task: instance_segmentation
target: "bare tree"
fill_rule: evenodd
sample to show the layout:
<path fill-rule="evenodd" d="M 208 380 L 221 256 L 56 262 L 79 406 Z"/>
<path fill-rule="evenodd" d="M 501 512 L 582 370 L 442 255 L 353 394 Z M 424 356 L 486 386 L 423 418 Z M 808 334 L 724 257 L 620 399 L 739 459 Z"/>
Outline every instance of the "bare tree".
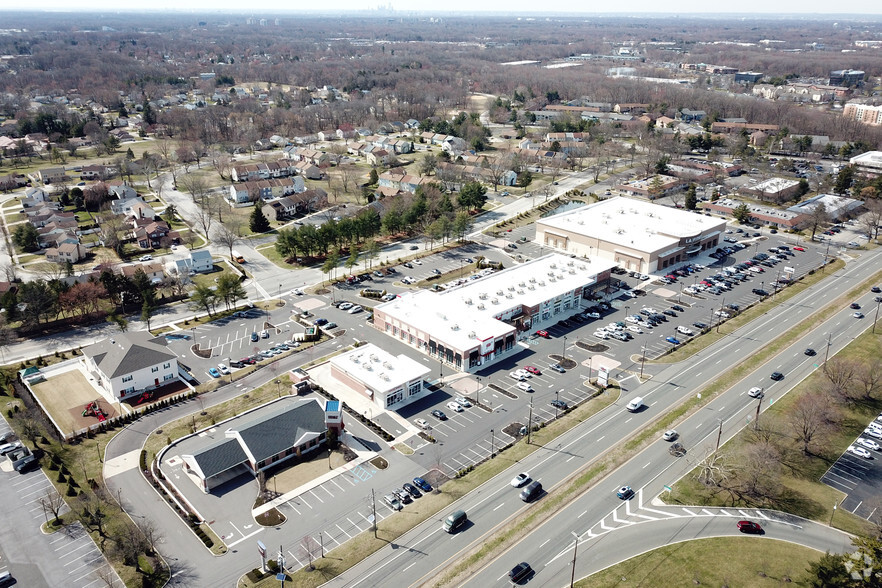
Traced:
<path fill-rule="evenodd" d="M 162 541 L 162 537 L 154 521 L 151 519 L 144 517 L 139 517 L 133 521 L 143 537 L 147 547 L 146 552 L 150 555 L 156 553 L 158 544 Z"/>
<path fill-rule="evenodd" d="M 101 585 L 107 588 L 114 588 L 118 586 L 124 586 L 118 581 L 118 576 L 110 564 L 105 564 L 93 573 Z"/>
<path fill-rule="evenodd" d="M 748 445 L 743 451 L 743 460 L 738 470 L 738 478 L 740 489 L 745 495 L 755 499 L 769 498 L 777 493 L 781 464 L 781 456 L 774 444 L 770 442 L 759 442 Z"/>
<path fill-rule="evenodd" d="M 233 259 L 233 249 L 237 243 L 241 242 L 241 223 L 236 219 L 229 219 L 226 223 L 219 224 L 213 229 L 212 239 L 214 243 L 228 248 L 230 258 Z"/>
<path fill-rule="evenodd" d="M 229 154 L 216 150 L 211 152 L 210 156 L 212 164 L 222 180 L 227 180 L 230 176 L 232 165 L 232 160 Z"/>
<path fill-rule="evenodd" d="M 878 238 L 880 227 L 882 224 L 882 202 L 875 195 L 871 196 L 864 196 L 864 192 L 875 188 L 871 187 L 866 187 L 861 192 L 861 196 L 865 202 L 864 206 L 868 210 L 861 218 L 861 225 L 866 232 L 869 238 L 873 239 Z"/>
<path fill-rule="evenodd" d="M 193 198 L 194 202 L 203 203 L 209 191 L 209 187 L 205 177 L 201 174 L 197 173 L 195 174 L 184 174 L 179 179 L 179 183 L 184 190 L 190 193 Z"/>
<path fill-rule="evenodd" d="M 306 535 L 301 539 L 300 546 L 301 555 L 305 555 L 308 561 L 308 569 L 313 570 L 314 568 L 313 561 L 319 557 L 324 556 L 321 553 L 321 545 L 310 535 Z"/>
<path fill-rule="evenodd" d="M 696 476 L 699 482 L 707 486 L 713 486 L 720 487 L 731 478 L 733 471 L 730 455 L 724 451 L 715 451 L 709 448 L 704 457 L 698 464 Z"/>
<path fill-rule="evenodd" d="M 50 513 L 52 516 L 51 523 L 57 524 L 61 511 L 66 505 L 64 499 L 58 491 L 54 487 L 50 487 L 40 499 L 40 504 L 46 517 L 48 523 Z"/>
<path fill-rule="evenodd" d="M 819 202 L 812 208 L 809 218 L 809 222 L 811 230 L 811 240 L 814 240 L 815 235 L 818 228 L 823 226 L 829 222 L 829 216 L 827 212 L 826 207 L 823 202 Z"/>
<path fill-rule="evenodd" d="M 876 361 L 867 361 L 859 366 L 853 378 L 854 385 L 862 393 L 864 400 L 872 400 L 882 385 L 882 366 Z"/>
<path fill-rule="evenodd" d="M 787 418 L 788 424 L 797 441 L 801 443 L 805 454 L 810 454 L 813 441 L 818 442 L 824 437 L 828 430 L 831 413 L 827 397 L 823 392 L 814 391 L 803 395 L 795 403 Z"/>
<path fill-rule="evenodd" d="M 843 401 L 850 402 L 854 400 L 853 394 L 856 375 L 860 370 L 861 364 L 853 359 L 847 358 L 834 357 L 824 363 L 822 372 L 829 386 L 829 389 L 835 397 Z"/>

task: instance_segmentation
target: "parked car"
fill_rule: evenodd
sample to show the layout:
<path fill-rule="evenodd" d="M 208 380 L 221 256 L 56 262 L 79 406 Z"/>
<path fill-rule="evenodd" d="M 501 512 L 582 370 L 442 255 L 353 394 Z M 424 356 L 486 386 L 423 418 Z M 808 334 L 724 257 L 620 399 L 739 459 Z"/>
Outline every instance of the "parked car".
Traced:
<path fill-rule="evenodd" d="M 432 491 L 432 486 L 427 481 L 420 477 L 415 477 L 413 480 L 413 484 L 417 487 L 424 492 L 428 492 Z"/>
<path fill-rule="evenodd" d="M 543 330 L 537 330 L 534 335 L 548 339 L 550 338 L 549 334 L 547 331 Z"/>
<path fill-rule="evenodd" d="M 872 455 L 867 450 L 862 447 L 858 447 L 853 445 L 847 448 L 847 452 L 860 457 L 867 459 L 871 459 Z"/>
<path fill-rule="evenodd" d="M 427 429 L 429 426 L 428 422 L 424 419 L 420 418 L 416 418 L 414 422 L 419 428 L 423 429 Z"/>
<path fill-rule="evenodd" d="M 556 363 L 557 364 L 550 365 L 549 368 L 559 373 L 565 373 L 566 371 L 561 365 Z"/>
<path fill-rule="evenodd" d="M 875 441 L 861 437 L 856 440 L 856 443 L 864 447 L 864 448 L 871 449 L 875 451 L 880 451 L 882 447 Z"/>
<path fill-rule="evenodd" d="M 516 385 L 517 388 L 525 392 L 533 392 L 533 390 L 530 384 L 526 382 L 518 382 Z"/>
<path fill-rule="evenodd" d="M 432 416 L 436 417 L 439 420 L 446 420 L 447 418 L 444 412 L 440 411 L 442 410 L 434 409 L 436 410 L 431 411 Z"/>
<path fill-rule="evenodd" d="M 569 407 L 568 406 L 566 402 L 558 399 L 553 399 L 555 400 L 551 400 L 550 404 L 554 407 L 561 410 L 565 410 Z"/>
<path fill-rule="evenodd" d="M 395 494 L 387 494 L 383 496 L 383 500 L 388 506 L 394 510 L 399 511 L 403 508 L 401 503 Z"/>
<path fill-rule="evenodd" d="M 451 401 L 446 404 L 447 407 L 455 412 L 462 412 L 463 410 L 462 406 L 458 403 L 454 401 Z"/>
<path fill-rule="evenodd" d="M 537 368 L 533 366 L 525 366 L 523 369 L 528 372 L 535 375 L 541 375 L 541 371 Z"/>
<path fill-rule="evenodd" d="M 456 396 L 454 400 L 461 406 L 465 408 L 468 408 L 472 406 L 472 403 L 466 398 L 462 396 Z"/>
<path fill-rule="evenodd" d="M 226 374 L 230 373 L 228 366 L 223 363 L 219 363 L 217 367 L 221 374 Z"/>
<path fill-rule="evenodd" d="M 403 483 L 403 489 L 413 498 L 421 498 L 422 494 L 415 486 L 409 483 Z"/>
<path fill-rule="evenodd" d="M 675 345 L 679 345 L 680 341 L 674 337 L 670 336 L 667 336 L 665 340 L 670 343 Z"/>
<path fill-rule="evenodd" d="M 221 373 L 215 368 L 213 367 L 208 370 L 209 375 L 215 378 L 221 378 Z"/>

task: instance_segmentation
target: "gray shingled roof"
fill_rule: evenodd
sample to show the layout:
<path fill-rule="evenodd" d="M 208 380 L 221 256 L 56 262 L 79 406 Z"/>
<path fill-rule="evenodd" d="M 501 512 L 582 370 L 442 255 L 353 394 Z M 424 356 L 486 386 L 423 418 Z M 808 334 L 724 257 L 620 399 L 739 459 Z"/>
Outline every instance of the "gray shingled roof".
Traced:
<path fill-rule="evenodd" d="M 155 338 L 148 332 L 142 332 L 122 333 L 83 348 L 83 354 L 93 359 L 104 374 L 109 378 L 113 378 L 176 359 L 176 355 L 168 350 L 165 346 L 156 342 L 160 340 L 164 342 L 164 338 Z"/>
<path fill-rule="evenodd" d="M 241 464 L 247 462 L 247 457 L 237 439 L 223 439 L 194 453 L 193 457 L 201 470 L 205 478 L 207 479 Z"/>
<path fill-rule="evenodd" d="M 324 421 L 324 412 L 319 403 L 314 400 L 310 400 L 293 406 L 281 407 L 261 417 L 245 423 L 235 428 L 257 462 L 261 461 L 278 454 L 292 447 L 300 437 L 309 432 L 320 433 L 326 429 Z"/>

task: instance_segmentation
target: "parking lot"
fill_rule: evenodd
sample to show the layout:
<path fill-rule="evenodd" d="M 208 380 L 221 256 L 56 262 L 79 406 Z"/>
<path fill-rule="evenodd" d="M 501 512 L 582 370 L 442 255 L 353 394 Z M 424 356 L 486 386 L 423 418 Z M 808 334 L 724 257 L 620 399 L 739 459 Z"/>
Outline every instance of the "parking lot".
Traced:
<path fill-rule="evenodd" d="M 882 428 L 870 426 L 867 431 L 856 439 L 852 444 L 827 471 L 822 478 L 822 482 L 846 494 L 846 498 L 841 503 L 839 507 L 866 519 L 872 517 L 881 506 L 878 499 L 882 492 L 882 465 L 879 458 L 882 447 Z"/>
<path fill-rule="evenodd" d="M 39 527 L 52 516 L 45 511 L 41 501 L 51 494 L 56 494 L 55 488 L 40 468 L 20 474 L 13 470 L 4 456 L 0 474 L 0 500 L 4 505 L 4 515 L 7 531 L 0 539 L 0 571 L 10 571 L 20 586 L 67 586 L 79 588 L 107 586 L 98 576 L 107 574 L 118 585 L 123 585 L 94 542 L 79 523 L 70 525 L 50 535 L 45 535 Z M 0 420 L 0 435 L 4 435 L 10 430 L 5 420 Z"/>

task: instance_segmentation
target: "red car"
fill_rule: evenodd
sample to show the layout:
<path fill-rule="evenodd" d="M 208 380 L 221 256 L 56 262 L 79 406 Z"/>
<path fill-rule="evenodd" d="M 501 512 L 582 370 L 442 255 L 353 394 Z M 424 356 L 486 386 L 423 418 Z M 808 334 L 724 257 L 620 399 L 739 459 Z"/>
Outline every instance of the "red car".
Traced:
<path fill-rule="evenodd" d="M 760 534 L 763 533 L 762 527 L 757 523 L 750 521 L 742 520 L 737 523 L 738 530 L 744 533 Z"/>
<path fill-rule="evenodd" d="M 541 337 L 548 339 L 550 338 L 550 336 L 548 332 L 544 330 L 538 330 L 534 333 L 538 336 Z"/>
<path fill-rule="evenodd" d="M 541 371 L 537 368 L 532 366 L 525 366 L 524 369 L 528 372 L 535 375 L 541 375 Z"/>
<path fill-rule="evenodd" d="M 797 251 L 804 252 L 805 250 L 804 248 L 800 247 L 793 247 L 793 249 Z"/>

